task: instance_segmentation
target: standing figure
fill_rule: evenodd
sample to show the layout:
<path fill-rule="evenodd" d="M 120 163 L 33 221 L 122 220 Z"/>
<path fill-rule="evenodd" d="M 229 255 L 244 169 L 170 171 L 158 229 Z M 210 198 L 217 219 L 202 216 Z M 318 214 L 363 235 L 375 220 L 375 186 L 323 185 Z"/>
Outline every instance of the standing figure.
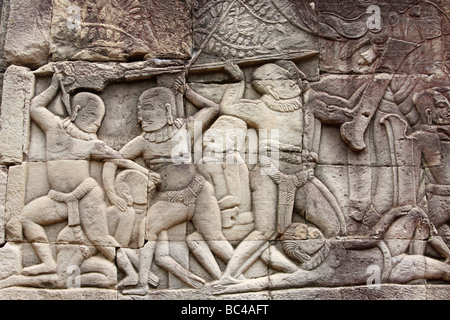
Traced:
<path fill-rule="evenodd" d="M 196 229 L 208 243 L 212 252 L 224 261 L 228 261 L 233 253 L 233 248 L 223 235 L 219 206 L 215 197 L 213 187 L 198 172 L 191 158 L 191 146 L 197 137 L 217 118 L 219 111 L 219 106 L 195 94 L 188 86 L 184 87 L 181 81 L 177 80 L 175 89 L 184 91 L 187 98 L 200 110 L 192 116 L 185 118 L 177 118 L 175 96 L 171 89 L 160 87 L 152 88 L 144 92 L 139 98 L 138 115 L 143 132 L 124 146 L 120 152 L 126 159 L 135 159 L 141 156 L 151 171 L 149 175 L 150 180 L 160 186 L 157 201 L 148 210 L 146 220 L 146 227 L 145 236 L 147 241 L 140 251 L 140 262 L 139 283 L 137 288 L 128 290 L 123 293 L 144 295 L 148 292 L 149 284 L 156 287 L 159 282 L 158 277 L 150 271 L 154 258 L 159 266 L 171 272 L 194 288 L 204 285 L 197 276 L 187 271 L 174 260 L 169 257 L 166 250 L 167 238 L 166 230 L 185 222 L 192 221 Z M 107 193 L 112 203 L 125 210 L 127 206 L 116 197 L 112 183 L 116 169 L 115 165 L 111 163 L 104 166 L 104 182 Z M 158 239 L 163 246 L 159 251 L 163 253 L 159 265 L 155 252 Z M 200 130 L 194 130 L 194 124 L 200 124 Z"/>
<path fill-rule="evenodd" d="M 251 209 L 251 195 L 249 179 L 249 170 L 241 155 L 245 153 L 245 144 L 247 133 L 247 126 L 244 121 L 235 117 L 222 116 L 203 134 L 203 156 L 197 168 L 202 175 L 213 187 L 220 210 L 223 234 L 231 244 L 235 245 L 245 238 L 254 228 L 254 221 Z M 215 280 L 222 278 L 222 272 L 214 257 L 211 253 L 208 244 L 198 231 L 189 234 L 187 243 L 191 252 Z"/>
<path fill-rule="evenodd" d="M 420 116 L 420 122 L 414 127 L 415 131 L 411 135 L 417 149 L 418 163 L 422 163 L 424 168 L 426 179 L 426 192 L 428 204 L 428 213 L 430 221 L 436 229 L 432 234 L 429 242 L 438 253 L 450 264 L 450 228 L 448 224 L 450 221 L 450 189 L 449 161 L 450 157 L 450 87 L 436 87 L 419 92 L 414 95 L 413 99 Z"/>
<path fill-rule="evenodd" d="M 356 91 L 350 100 L 314 91 L 310 89 L 303 73 L 291 61 L 279 61 L 260 66 L 253 72 L 251 81 L 254 88 L 262 96 L 256 100 L 243 99 L 245 88 L 245 76 L 238 66 L 228 63 L 227 68 L 234 78 L 240 80 L 239 86 L 233 86 L 224 95 L 221 105 L 221 113 L 243 119 L 250 128 L 254 128 L 259 134 L 260 154 L 258 164 L 251 173 L 252 206 L 255 217 L 255 230 L 248 235 L 236 249 L 226 268 L 220 283 L 235 283 L 242 272 L 266 250 L 268 242 L 284 232 L 291 222 L 294 209 L 308 221 L 319 227 L 327 237 L 334 237 L 344 234 L 346 230 L 343 214 L 333 195 L 314 175 L 314 169 L 318 158 L 313 149 L 315 117 L 328 123 L 342 124 L 352 120 L 351 108 L 355 106 L 363 91 L 363 87 Z"/>
<path fill-rule="evenodd" d="M 46 160 L 48 178 L 50 189 L 48 195 L 35 199 L 26 205 L 22 214 L 22 227 L 24 236 L 31 244 L 41 261 L 40 264 L 27 267 L 22 270 L 23 275 L 32 276 L 57 272 L 57 265 L 53 256 L 44 226 L 66 221 L 68 225 L 60 233 L 58 238 L 81 245 L 82 258 L 87 259 L 96 253 L 86 247 L 85 237 L 106 257 L 111 261 L 115 261 L 115 248 L 119 248 L 117 252 L 118 265 L 127 275 L 125 283 L 131 284 L 137 282 L 137 274 L 132 270 L 131 265 L 126 255 L 121 249 L 119 244 L 109 233 L 106 214 L 107 210 L 103 189 L 90 175 L 90 160 L 100 161 L 105 160 L 113 161 L 116 165 L 146 172 L 145 169 L 128 160 L 122 159 L 121 155 L 96 137 L 96 133 L 101 123 L 105 113 L 105 107 L 101 98 L 94 94 L 87 92 L 78 93 L 73 98 L 69 118 L 63 119 L 49 111 L 47 107 L 55 97 L 60 87 L 62 76 L 55 72 L 50 87 L 40 94 L 32 99 L 30 109 L 31 118 L 44 132 L 46 136 Z M 77 264 L 81 264 L 81 259 Z"/>

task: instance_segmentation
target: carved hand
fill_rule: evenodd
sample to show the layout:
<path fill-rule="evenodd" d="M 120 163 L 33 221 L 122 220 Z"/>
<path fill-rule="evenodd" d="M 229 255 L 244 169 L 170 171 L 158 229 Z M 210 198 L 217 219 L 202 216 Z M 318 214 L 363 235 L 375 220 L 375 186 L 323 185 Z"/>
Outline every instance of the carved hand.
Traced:
<path fill-rule="evenodd" d="M 400 217 L 408 214 L 413 208 L 411 205 L 404 205 L 406 206 L 397 207 L 392 209 L 389 213 L 390 214 L 391 214 L 395 217 Z"/>
<path fill-rule="evenodd" d="M 173 89 L 183 94 L 185 93 L 186 89 L 186 85 L 185 80 L 183 76 L 181 76 L 175 80 L 173 87 Z"/>
<path fill-rule="evenodd" d="M 155 172 L 150 172 L 149 174 L 149 178 L 154 184 L 158 186 L 161 182 L 161 178 L 159 174 Z"/>
<path fill-rule="evenodd" d="M 225 63 L 224 68 L 224 70 L 235 80 L 240 80 L 240 81 L 245 79 L 244 73 L 243 72 L 237 64 L 230 60 L 229 60 Z"/>
<path fill-rule="evenodd" d="M 302 155 L 302 157 L 305 162 L 312 163 L 317 163 L 318 161 L 318 155 L 314 152 L 306 150 L 303 150 Z"/>
<path fill-rule="evenodd" d="M 233 208 L 238 206 L 239 204 L 240 206 L 240 200 L 238 197 L 229 195 L 230 196 L 226 196 L 219 201 L 218 202 L 221 211 L 227 209 Z"/>
<path fill-rule="evenodd" d="M 327 110 L 329 113 L 342 114 L 345 116 L 352 118 L 353 118 L 354 114 L 355 114 L 354 110 L 350 109 L 348 109 L 332 105 L 327 105 Z"/>
<path fill-rule="evenodd" d="M 297 181 L 295 183 L 296 187 L 299 188 L 303 187 L 308 181 L 311 181 L 315 178 L 314 169 L 306 169 L 296 174 Z"/>
<path fill-rule="evenodd" d="M 61 74 L 57 71 L 55 71 L 54 76 L 53 74 L 51 85 L 55 87 L 59 87 L 60 83 L 64 78 L 62 74 Z"/>
<path fill-rule="evenodd" d="M 110 195 L 109 197 L 112 204 L 118 208 L 123 212 L 125 212 L 127 209 L 127 205 L 126 201 L 122 199 L 116 195 Z"/>
<path fill-rule="evenodd" d="M 81 245 L 80 248 L 82 254 L 85 259 L 87 259 L 91 257 L 91 255 L 89 247 L 85 245 Z"/>
<path fill-rule="evenodd" d="M 304 171 L 304 173 L 306 177 L 307 181 L 311 181 L 313 180 L 315 176 L 314 169 L 308 169 Z"/>

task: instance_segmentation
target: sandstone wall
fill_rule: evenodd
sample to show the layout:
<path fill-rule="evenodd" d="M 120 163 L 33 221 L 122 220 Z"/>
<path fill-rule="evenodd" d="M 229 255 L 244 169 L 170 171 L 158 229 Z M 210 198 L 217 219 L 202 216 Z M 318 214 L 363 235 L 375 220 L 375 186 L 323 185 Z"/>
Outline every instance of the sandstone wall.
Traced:
<path fill-rule="evenodd" d="M 3 0 L 0 12 L 0 299 L 147 299 L 216 300 L 239 299 L 285 300 L 310 299 L 447 299 L 450 295 L 450 221 L 450 6 L 447 1 L 385 0 L 374 1 L 276 0 L 114 0 L 110 1 L 78 0 Z"/>

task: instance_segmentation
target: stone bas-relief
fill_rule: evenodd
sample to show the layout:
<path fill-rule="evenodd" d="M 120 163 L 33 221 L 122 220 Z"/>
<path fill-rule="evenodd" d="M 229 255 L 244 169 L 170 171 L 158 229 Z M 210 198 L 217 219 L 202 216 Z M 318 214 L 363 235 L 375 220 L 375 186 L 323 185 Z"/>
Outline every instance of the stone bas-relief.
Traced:
<path fill-rule="evenodd" d="M 185 1 L 175 1 L 169 6 L 164 3 L 156 1 L 145 2 L 141 1 L 75 1 L 58 0 L 53 3 L 52 27 L 50 34 L 53 43 L 50 53 L 52 61 L 57 61 L 79 59 L 93 61 L 122 61 L 142 59 L 142 57 L 159 58 L 185 59 L 190 57 L 191 28 L 190 23 L 190 3 Z"/>
<path fill-rule="evenodd" d="M 324 1 L 235 1 L 196 1 L 193 5 L 194 56 L 178 40 L 190 37 L 181 29 L 172 36 L 173 57 L 191 60 L 162 60 L 146 46 L 164 32 L 164 16 L 154 4 L 146 8 L 141 2 L 81 3 L 82 27 L 83 43 L 62 41 L 64 1 L 54 2 L 52 35 L 58 50 L 50 52 L 54 61 L 35 69 L 12 65 L 7 69 L 3 89 L 0 140 L 4 142 L 0 207 L 0 295 L 21 292 L 37 298 L 44 289 L 62 293 L 115 292 L 120 299 L 146 299 L 186 297 L 204 299 L 246 298 L 276 292 L 279 298 L 289 292 L 300 297 L 313 287 L 324 294 L 360 288 L 419 288 L 447 292 L 450 279 L 449 175 L 448 154 L 450 115 L 450 86 L 445 62 L 432 65 L 424 57 L 446 47 L 447 7 L 435 2 L 400 4 L 395 1 L 384 1 L 371 12 L 363 2 L 344 5 L 366 13 L 349 17 L 339 8 Z M 416 24 L 427 19 L 440 23 L 440 32 L 433 32 Z M 378 29 L 366 22 L 376 13 L 383 23 Z M 107 42 L 112 40 L 128 47 L 127 53 Z M 120 12 L 124 21 L 112 20 L 111 13 Z M 147 61 L 123 62 L 145 56 Z"/>

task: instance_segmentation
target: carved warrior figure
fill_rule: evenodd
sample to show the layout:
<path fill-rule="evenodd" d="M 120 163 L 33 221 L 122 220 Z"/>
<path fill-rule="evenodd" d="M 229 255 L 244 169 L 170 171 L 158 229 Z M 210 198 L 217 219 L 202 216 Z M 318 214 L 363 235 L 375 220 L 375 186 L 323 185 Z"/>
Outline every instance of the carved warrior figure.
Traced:
<path fill-rule="evenodd" d="M 344 240 L 334 241 L 325 237 L 317 228 L 300 223 L 291 224 L 281 238 L 281 247 L 285 255 L 276 254 L 276 259 L 272 259 L 272 266 L 280 272 L 269 276 L 247 280 L 241 283 L 225 286 L 216 286 L 216 292 L 221 294 L 256 291 L 271 289 L 280 289 L 295 288 L 307 286 L 345 286 L 370 284 L 367 272 L 371 270 L 375 272 L 379 271 L 379 278 L 374 277 L 372 284 L 391 283 L 405 284 L 415 280 L 425 279 L 450 281 L 450 266 L 444 262 L 423 256 L 414 247 L 414 238 L 403 241 L 398 241 L 398 236 L 403 232 L 409 235 L 421 233 L 420 237 L 426 237 L 432 227 L 423 211 L 418 208 L 413 208 L 406 206 L 392 209 L 375 225 L 370 238 L 365 241 L 357 240 Z M 409 246 L 413 246 L 412 253 L 408 254 Z M 365 257 L 362 261 L 361 254 Z"/>
<path fill-rule="evenodd" d="M 148 183 L 148 177 L 141 172 L 134 170 L 124 170 L 117 175 L 115 180 L 114 187 L 116 193 L 119 198 L 126 202 L 126 209 L 124 210 L 115 206 L 110 206 L 107 212 L 109 228 L 110 232 L 119 243 L 127 252 L 133 252 L 127 248 L 138 248 L 143 242 L 143 230 L 142 232 L 143 219 L 137 219 L 145 213 L 147 205 L 147 193 L 152 194 L 156 188 L 153 182 Z"/>
<path fill-rule="evenodd" d="M 47 166 L 48 178 L 51 190 L 48 194 L 32 201 L 25 206 L 22 216 L 23 234 L 32 245 L 40 260 L 40 264 L 24 268 L 22 273 L 26 276 L 33 276 L 57 272 L 57 265 L 52 254 L 44 226 L 66 221 L 68 225 L 60 233 L 58 238 L 67 243 L 79 244 L 78 250 L 82 253 L 77 261 L 73 261 L 73 265 L 80 265 L 83 260 L 95 255 L 98 250 L 111 261 L 115 261 L 115 248 L 119 248 L 117 252 L 117 263 L 127 276 L 123 282 L 127 284 L 137 283 L 137 275 L 132 268 L 126 254 L 122 251 L 118 242 L 109 234 L 106 214 L 107 210 L 103 189 L 90 175 L 90 160 L 105 161 L 112 161 L 120 167 L 147 172 L 133 162 L 125 159 L 116 151 L 108 147 L 104 142 L 97 139 L 96 133 L 104 117 L 105 109 L 103 102 L 97 95 L 86 92 L 79 93 L 73 97 L 72 106 L 68 118 L 62 119 L 46 108 L 56 96 L 62 80 L 62 76 L 55 72 L 50 87 L 32 100 L 30 110 L 31 117 L 40 127 L 46 135 L 47 157 Z M 87 247 L 88 243 L 92 243 L 93 247 Z"/>
<path fill-rule="evenodd" d="M 428 204 L 428 213 L 431 222 L 437 229 L 434 235 L 430 240 L 433 240 L 433 248 L 450 263 L 450 228 L 448 224 L 450 221 L 450 204 L 449 200 L 450 192 L 449 162 L 450 142 L 450 87 L 439 87 L 428 89 L 417 93 L 412 97 L 420 116 L 420 122 L 415 127 L 415 132 L 410 135 L 414 142 L 419 153 L 418 156 L 422 157 L 426 180 L 426 192 Z M 446 243 L 441 243 L 443 238 Z"/>
<path fill-rule="evenodd" d="M 198 170 L 206 180 L 213 186 L 215 197 L 220 209 L 222 231 L 227 240 L 234 245 L 238 243 L 254 229 L 254 221 L 251 209 L 251 199 L 248 168 L 241 156 L 244 151 L 247 132 L 247 126 L 244 121 L 235 117 L 222 116 L 203 134 L 203 141 L 204 155 L 197 166 Z M 217 262 L 211 253 L 207 243 L 200 232 L 196 231 L 188 235 L 187 242 L 190 250 L 201 263 L 204 268 L 217 280 L 222 277 L 222 272 Z"/>
<path fill-rule="evenodd" d="M 246 151 L 246 142 L 253 144 L 256 148 L 256 139 L 252 142 L 247 140 L 248 134 L 247 124 L 242 120 L 236 117 L 228 116 L 222 116 L 203 134 L 203 157 L 199 162 L 198 169 L 206 179 L 213 184 L 217 201 L 221 210 L 223 232 L 229 241 L 238 242 L 242 240 L 253 228 L 253 214 L 251 211 L 251 196 L 248 167 L 244 160 L 244 156 Z"/>
<path fill-rule="evenodd" d="M 266 250 L 268 241 L 283 233 L 291 222 L 294 210 L 321 228 L 327 237 L 334 237 L 345 233 L 345 222 L 340 208 L 332 194 L 314 175 L 314 169 L 317 156 L 313 150 L 314 116 L 329 123 L 341 124 L 351 120 L 351 109 L 361 95 L 364 88 L 358 89 L 350 100 L 319 93 L 309 89 L 304 74 L 290 61 L 279 61 L 275 63 L 268 63 L 256 69 L 253 74 L 252 84 L 261 97 L 257 100 L 244 100 L 245 83 L 244 74 L 237 65 L 228 62 L 225 69 L 239 82 L 239 86 L 231 86 L 224 95 L 221 104 L 221 110 L 223 114 L 239 118 L 258 131 L 267 130 L 269 137 L 275 130 L 279 131 L 279 141 L 263 141 L 260 135 L 259 146 L 267 146 L 267 156 L 260 156 L 258 164 L 251 174 L 252 200 L 255 219 L 255 230 L 248 235 L 237 248 L 224 273 L 221 283 L 235 282 L 245 269 Z M 278 152 L 278 163 L 272 163 L 272 154 Z M 275 145 L 277 150 L 271 150 Z"/>
<path fill-rule="evenodd" d="M 192 221 L 196 229 L 207 242 L 212 252 L 224 261 L 228 261 L 233 253 L 233 248 L 223 235 L 219 206 L 215 197 L 213 188 L 197 170 L 191 159 L 190 146 L 196 138 L 197 130 L 194 130 L 194 122 L 203 124 L 201 132 L 211 124 L 218 115 L 219 106 L 195 94 L 187 85 L 184 89 L 180 81 L 176 81 L 175 88 L 186 92 L 186 97 L 201 110 L 194 115 L 185 119 L 177 117 L 175 97 L 171 89 L 158 87 L 147 90 L 140 96 L 138 108 L 139 118 L 143 133 L 122 147 L 120 152 L 126 159 L 135 159 L 141 155 L 150 170 L 149 178 L 160 187 L 157 200 L 147 211 L 145 236 L 147 241 L 140 251 L 140 267 L 138 288 L 127 290 L 123 293 L 134 294 L 146 294 L 150 285 L 157 286 L 159 282 L 158 277 L 150 271 L 154 257 L 156 264 L 174 274 L 190 286 L 198 288 L 204 285 L 204 280 L 188 271 L 168 255 L 166 250 L 158 250 L 157 245 L 167 245 L 167 240 L 165 231 L 184 222 Z M 104 184 L 111 202 L 124 210 L 126 206 L 118 198 L 112 185 L 116 169 L 114 163 L 106 163 L 104 169 Z"/>

